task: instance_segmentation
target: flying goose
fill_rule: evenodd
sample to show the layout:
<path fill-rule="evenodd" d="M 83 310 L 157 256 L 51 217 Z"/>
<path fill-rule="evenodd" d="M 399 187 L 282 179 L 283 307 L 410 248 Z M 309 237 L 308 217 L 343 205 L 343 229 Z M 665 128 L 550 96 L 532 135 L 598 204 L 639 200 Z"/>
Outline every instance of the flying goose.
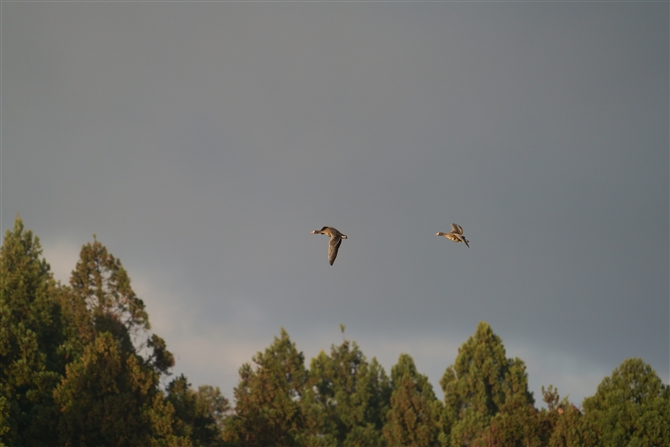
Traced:
<path fill-rule="evenodd" d="M 465 244 L 469 249 L 469 242 L 463 235 L 463 231 L 462 227 L 452 222 L 452 231 L 448 233 L 438 232 L 435 236 L 443 236 L 455 242 L 461 242 Z"/>
<path fill-rule="evenodd" d="M 347 239 L 347 236 L 343 234 L 336 229 L 332 227 L 325 226 L 320 230 L 314 230 L 310 233 L 315 234 L 324 234 L 330 237 L 328 254 L 328 258 L 330 265 L 333 265 L 337 255 L 342 239 Z"/>

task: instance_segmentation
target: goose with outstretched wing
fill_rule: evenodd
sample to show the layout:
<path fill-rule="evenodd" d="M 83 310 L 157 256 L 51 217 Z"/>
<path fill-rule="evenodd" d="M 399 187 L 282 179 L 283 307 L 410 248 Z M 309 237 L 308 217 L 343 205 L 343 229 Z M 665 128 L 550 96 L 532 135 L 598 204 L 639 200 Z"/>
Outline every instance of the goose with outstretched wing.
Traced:
<path fill-rule="evenodd" d="M 330 237 L 328 255 L 328 259 L 331 266 L 334 262 L 337 256 L 338 251 L 342 241 L 342 239 L 347 239 L 347 236 L 343 234 L 339 231 L 332 227 L 325 226 L 320 230 L 314 230 L 310 233 L 315 234 L 322 234 L 326 235 Z"/>

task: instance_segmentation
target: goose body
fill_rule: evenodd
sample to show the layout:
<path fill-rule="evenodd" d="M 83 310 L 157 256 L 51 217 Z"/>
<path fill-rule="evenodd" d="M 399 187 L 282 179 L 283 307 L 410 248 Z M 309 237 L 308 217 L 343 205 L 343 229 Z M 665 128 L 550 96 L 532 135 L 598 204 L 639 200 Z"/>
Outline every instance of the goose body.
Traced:
<path fill-rule="evenodd" d="M 343 234 L 336 229 L 332 227 L 325 226 L 319 230 L 314 230 L 310 233 L 315 234 L 322 234 L 326 235 L 330 237 L 328 254 L 328 258 L 330 265 L 333 265 L 337 255 L 342 239 L 347 239 L 347 236 Z"/>
<path fill-rule="evenodd" d="M 454 223 L 452 223 L 452 231 L 448 233 L 438 232 L 435 236 L 443 236 L 452 241 L 457 242 L 461 242 L 465 244 L 469 249 L 469 241 L 465 238 L 463 234 L 463 230 L 461 226 Z"/>

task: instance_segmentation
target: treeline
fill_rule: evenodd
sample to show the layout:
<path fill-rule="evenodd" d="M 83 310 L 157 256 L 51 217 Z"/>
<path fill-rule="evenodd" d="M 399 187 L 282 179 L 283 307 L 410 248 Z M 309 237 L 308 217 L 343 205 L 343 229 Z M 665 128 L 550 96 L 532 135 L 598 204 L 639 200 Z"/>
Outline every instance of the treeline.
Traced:
<path fill-rule="evenodd" d="M 579 407 L 561 397 L 553 386 L 541 389 L 546 408 L 537 409 L 533 394 L 529 392 L 524 361 L 507 357 L 501 340 L 484 321 L 461 347 L 453 365 L 448 367 L 440 381 L 445 399 L 438 400 L 427 377 L 418 372 L 411 356 L 403 353 L 388 375 L 374 357 L 369 361 L 354 342 L 347 340 L 310 360 L 309 367 L 285 330 L 262 352 L 240 368 L 233 406 L 216 387 L 202 386 L 195 390 L 184 376 L 170 377 L 174 359 L 162 338 L 152 332 L 144 305 L 133 291 L 123 266 L 96 238 L 83 246 L 68 286 L 54 280 L 37 239 L 17 217 L 13 231 L 6 232 L 0 254 L 0 447 L 76 446 L 81 447 L 116 446 L 258 446 L 454 446 L 670 446 L 670 389 L 645 362 L 639 359 L 626 359 Z"/>

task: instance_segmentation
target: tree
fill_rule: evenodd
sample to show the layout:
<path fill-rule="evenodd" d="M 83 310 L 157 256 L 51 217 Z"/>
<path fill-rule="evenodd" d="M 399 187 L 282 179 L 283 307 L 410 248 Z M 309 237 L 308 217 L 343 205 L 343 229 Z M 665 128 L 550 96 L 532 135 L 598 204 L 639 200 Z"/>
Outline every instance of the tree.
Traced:
<path fill-rule="evenodd" d="M 383 441 L 380 434 L 388 404 L 390 385 L 384 371 L 375 359 L 368 362 L 356 343 L 350 343 L 346 338 L 340 346 L 332 346 L 330 356 L 322 352 L 312 360 L 309 371 L 309 377 L 302 400 L 302 405 L 309 433 L 308 445 L 334 445 L 351 446 L 362 445 L 371 446 L 380 445 Z"/>
<path fill-rule="evenodd" d="M 231 409 L 229 401 L 221 393 L 219 387 L 213 387 L 209 385 L 202 385 L 198 387 L 197 394 L 199 405 L 203 405 L 207 407 L 207 414 L 213 419 L 217 432 L 217 437 L 221 438 L 223 428 L 225 419 L 230 415 Z"/>
<path fill-rule="evenodd" d="M 41 257 L 42 251 L 39 241 L 29 230 L 25 230 L 21 220 L 17 215 L 13 231 L 6 231 L 0 255 L 0 415 L 0 441 L 10 445 L 51 445 L 50 434 L 56 426 L 57 412 L 52 393 L 63 371 L 65 362 L 59 351 L 63 338 L 60 308 L 55 298 L 55 286 L 48 263 Z"/>
<path fill-rule="evenodd" d="M 483 437 L 497 414 L 504 410 L 504 415 L 497 420 L 498 432 L 503 424 L 509 428 L 522 423 L 517 418 L 525 418 L 517 414 L 512 420 L 511 415 L 516 411 L 529 415 L 529 406 L 534 405 L 534 400 L 527 387 L 527 378 L 524 362 L 517 358 L 507 359 L 501 338 L 495 334 L 487 323 L 480 322 L 474 335 L 461 346 L 454 365 L 448 367 L 440 382 L 444 392 L 445 410 L 443 417 L 443 429 L 449 440 L 451 446 L 466 446 Z M 525 434 L 525 429 L 519 432 L 518 427 L 514 431 Z M 526 435 L 519 434 L 522 438 Z"/>
<path fill-rule="evenodd" d="M 392 447 L 401 446 L 426 447 L 436 445 L 440 432 L 440 414 L 442 410 L 441 404 L 436 398 L 432 388 L 426 376 L 418 373 L 413 360 L 408 354 L 401 354 L 398 362 L 392 369 L 392 382 L 393 390 L 390 401 L 390 409 L 387 414 L 387 422 L 383 429 L 383 433 L 388 445 Z"/>
<path fill-rule="evenodd" d="M 159 378 L 173 366 L 174 360 L 163 339 L 154 334 L 147 337 L 150 324 L 143 302 L 135 294 L 130 284 L 130 279 L 121 263 L 94 236 L 94 242 L 83 246 L 75 269 L 72 273 L 69 287 L 61 287 L 59 297 L 67 316 L 69 340 L 63 346 L 70 361 L 65 370 L 65 376 L 57 386 L 54 396 L 60 406 L 59 439 L 62 445 L 191 445 L 187 438 L 173 434 L 174 409 L 159 388 Z M 138 338 L 141 342 L 139 349 L 134 345 Z M 144 357 L 139 353 L 143 351 L 149 351 Z"/>
<path fill-rule="evenodd" d="M 158 388 L 158 374 L 146 366 L 137 355 L 124 351 L 115 337 L 107 331 L 97 336 L 93 342 L 87 345 L 81 357 L 66 366 L 66 377 L 56 388 L 54 395 L 61 408 L 62 418 L 59 430 L 60 446 L 127 446 L 131 445 L 190 446 L 188 439 L 175 436 L 172 430 L 174 409 Z"/>
<path fill-rule="evenodd" d="M 240 382 L 234 391 L 236 404 L 234 415 L 225 420 L 224 440 L 243 446 L 283 447 L 300 445 L 300 438 L 305 428 L 305 421 L 299 402 L 302 395 L 307 375 L 304 365 L 304 355 L 298 352 L 286 331 L 282 328 L 280 338 L 275 337 L 274 342 L 264 353 L 259 352 L 252 359 L 256 366 L 252 368 L 250 364 L 244 364 L 239 370 Z"/>
<path fill-rule="evenodd" d="M 120 261 L 112 256 L 97 240 L 84 246 L 68 287 L 53 280 L 48 263 L 42 257 L 39 239 L 24 229 L 22 221 L 17 217 L 13 231 L 6 233 L 0 253 L 0 447 L 60 445 L 64 446 L 133 445 L 187 447 L 192 445 L 188 437 L 173 433 L 182 421 L 175 416 L 175 409 L 159 386 L 159 380 L 175 363 L 163 339 L 154 334 L 148 335 L 149 321 L 142 301 L 133 293 L 129 278 Z M 195 396 L 194 414 L 210 416 L 193 420 L 192 438 L 197 441 L 204 439 L 208 429 L 220 431 L 222 413 L 227 411 L 227 401 L 213 387 L 201 387 L 196 394 L 190 389 L 186 397 Z M 215 446 L 219 440 L 215 441 L 202 445 Z"/>
<path fill-rule="evenodd" d="M 3 443 L 2 440 L 6 434 L 10 431 L 9 412 L 9 404 L 7 400 L 4 396 L 0 396 L 0 447 L 6 447 L 6 444 Z"/>
<path fill-rule="evenodd" d="M 595 395 L 584 400 L 585 422 L 595 430 L 600 445 L 641 447 L 658 446 L 666 446 L 670 444 L 670 392 L 651 367 L 640 359 L 632 358 L 625 361 L 600 383 Z"/>
<path fill-rule="evenodd" d="M 170 383 L 167 389 L 167 399 L 175 409 L 175 433 L 190 439 L 195 447 L 217 447 L 223 445 L 222 434 L 222 424 L 224 415 L 229 409 L 228 401 L 222 396 L 218 387 L 200 386 L 197 392 L 192 389 L 185 376 L 181 375 Z"/>
<path fill-rule="evenodd" d="M 547 408 L 538 412 L 538 415 L 542 444 L 551 447 L 595 447 L 598 445 L 592 431 L 584 424 L 583 415 L 581 411 L 566 398 L 561 399 L 557 389 L 551 385 L 546 389 L 542 387 L 543 400 L 546 404 Z"/>
<path fill-rule="evenodd" d="M 64 300 L 64 305 L 70 309 L 79 333 L 79 346 L 72 350 L 81 350 L 84 344 L 92 342 L 96 334 L 109 333 L 119 342 L 121 350 L 127 353 L 137 353 L 145 349 L 149 350 L 145 360 L 158 374 L 166 374 L 174 364 L 174 357 L 167 349 L 164 340 L 155 334 L 147 335 L 150 328 L 149 318 L 142 300 L 138 298 L 132 288 L 130 279 L 120 260 L 111 255 L 94 235 L 94 241 L 83 246 L 80 254 L 80 258 L 70 278 L 70 288 Z M 139 341 L 139 350 L 135 345 L 135 341 Z"/>
<path fill-rule="evenodd" d="M 538 447 L 546 443 L 546 435 L 543 431 L 540 415 L 533 405 L 533 400 L 527 388 L 527 377 L 525 365 L 522 361 L 516 359 L 509 362 L 509 368 L 503 387 L 505 398 L 504 402 L 497 413 L 491 419 L 490 424 L 481 437 L 473 442 L 473 447 Z"/>
<path fill-rule="evenodd" d="M 136 296 L 130 285 L 130 280 L 120 261 L 110 254 L 94 235 L 94 241 L 83 246 L 80 253 L 80 258 L 71 276 L 70 282 L 74 296 L 85 303 L 91 317 L 91 323 L 98 333 L 108 332 L 118 339 L 122 349 L 128 352 L 134 351 L 131 336 L 142 330 L 151 329 L 143 301 Z"/>

